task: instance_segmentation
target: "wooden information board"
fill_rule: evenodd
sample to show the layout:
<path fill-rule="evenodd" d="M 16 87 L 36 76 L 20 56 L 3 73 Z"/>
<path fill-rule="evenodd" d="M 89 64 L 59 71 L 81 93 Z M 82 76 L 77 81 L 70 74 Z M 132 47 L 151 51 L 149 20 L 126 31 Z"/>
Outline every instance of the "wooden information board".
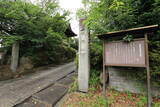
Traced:
<path fill-rule="evenodd" d="M 109 42 L 105 42 L 105 65 L 108 66 L 123 66 L 140 67 L 146 67 L 145 48 L 145 40 L 143 39 L 138 39 L 128 43 L 121 41 Z"/>
<path fill-rule="evenodd" d="M 147 107 L 151 107 L 152 105 L 151 84 L 150 81 L 151 76 L 150 78 L 149 58 L 148 49 L 148 34 L 152 34 L 158 30 L 159 30 L 159 26 L 157 25 L 150 25 L 152 26 L 147 26 L 136 28 L 128 29 L 119 31 L 109 32 L 104 34 L 98 35 L 99 38 L 104 40 L 103 43 L 103 94 L 105 98 L 106 96 L 106 72 L 108 72 L 109 74 L 108 67 L 111 66 L 119 66 L 138 67 L 145 67 L 147 71 Z M 118 37 L 120 39 L 122 39 L 127 35 L 131 35 L 135 37 L 133 38 L 144 38 L 142 39 L 134 39 L 132 42 L 126 43 L 122 41 L 119 41 L 111 42 L 108 40 L 112 40 L 115 38 L 116 41 Z"/>

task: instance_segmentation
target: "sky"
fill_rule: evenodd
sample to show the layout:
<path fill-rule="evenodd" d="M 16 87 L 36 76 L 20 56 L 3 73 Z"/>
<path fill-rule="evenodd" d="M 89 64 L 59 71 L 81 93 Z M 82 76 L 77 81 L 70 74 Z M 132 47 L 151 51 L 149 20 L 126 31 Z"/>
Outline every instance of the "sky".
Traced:
<path fill-rule="evenodd" d="M 76 19 L 76 13 L 77 9 L 83 7 L 82 0 L 59 0 L 59 3 L 60 7 L 65 9 L 66 10 L 70 11 L 71 13 L 69 17 L 70 18 L 72 19 L 70 21 L 72 30 L 77 34 L 79 33 L 79 28 L 78 21 Z M 36 0 L 30 0 L 34 3 Z"/>
<path fill-rule="evenodd" d="M 76 12 L 78 8 L 82 8 L 83 7 L 82 2 L 82 0 L 59 0 L 60 6 L 60 7 L 70 11 L 71 13 L 70 17 L 71 19 L 70 24 L 71 22 L 71 27 L 76 34 L 80 33 L 79 32 L 79 28 L 78 21 L 76 19 Z"/>

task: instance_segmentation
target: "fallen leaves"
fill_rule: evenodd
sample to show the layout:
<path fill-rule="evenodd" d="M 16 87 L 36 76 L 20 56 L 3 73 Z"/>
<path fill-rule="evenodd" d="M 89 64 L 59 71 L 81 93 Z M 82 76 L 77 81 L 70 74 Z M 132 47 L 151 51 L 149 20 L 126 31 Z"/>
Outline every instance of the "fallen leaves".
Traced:
<path fill-rule="evenodd" d="M 96 91 L 90 91 L 87 93 L 74 92 L 70 93 L 67 95 L 67 99 L 61 107 L 104 107 L 104 102 L 102 96 L 102 91 L 103 90 L 99 89 Z M 146 103 L 146 98 L 145 96 L 133 93 L 125 92 L 119 92 L 111 89 L 107 89 L 107 93 L 106 93 L 108 105 L 108 107 L 145 107 L 147 102 Z M 160 106 L 160 99 L 156 98 L 153 98 L 154 105 L 159 105 L 154 107 L 156 107 Z"/>

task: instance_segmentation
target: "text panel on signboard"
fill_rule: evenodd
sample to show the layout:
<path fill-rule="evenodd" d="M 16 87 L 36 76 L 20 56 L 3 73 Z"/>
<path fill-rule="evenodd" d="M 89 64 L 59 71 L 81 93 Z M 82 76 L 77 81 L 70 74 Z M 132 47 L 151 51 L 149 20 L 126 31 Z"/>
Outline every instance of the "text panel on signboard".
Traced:
<path fill-rule="evenodd" d="M 131 42 L 127 43 L 122 41 L 112 42 L 106 42 L 105 45 L 105 65 L 112 66 L 127 66 L 144 67 L 146 66 L 145 61 L 145 43 L 144 39 L 138 39 L 140 40 L 135 40 Z"/>

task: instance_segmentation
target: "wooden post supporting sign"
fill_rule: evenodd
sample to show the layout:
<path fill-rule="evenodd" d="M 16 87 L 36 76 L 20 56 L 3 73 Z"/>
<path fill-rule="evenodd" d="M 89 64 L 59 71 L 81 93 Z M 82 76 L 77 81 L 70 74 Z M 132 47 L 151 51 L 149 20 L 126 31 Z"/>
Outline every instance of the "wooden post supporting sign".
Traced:
<path fill-rule="evenodd" d="M 105 42 L 103 40 L 103 95 L 106 99 L 106 75 L 105 62 Z"/>
<path fill-rule="evenodd" d="M 149 63 L 149 59 L 148 46 L 148 37 L 146 32 L 145 35 L 145 46 L 146 58 L 146 62 L 147 76 L 147 106 L 150 107 L 151 107 L 152 101 L 151 92 L 150 79 L 150 72 Z"/>

